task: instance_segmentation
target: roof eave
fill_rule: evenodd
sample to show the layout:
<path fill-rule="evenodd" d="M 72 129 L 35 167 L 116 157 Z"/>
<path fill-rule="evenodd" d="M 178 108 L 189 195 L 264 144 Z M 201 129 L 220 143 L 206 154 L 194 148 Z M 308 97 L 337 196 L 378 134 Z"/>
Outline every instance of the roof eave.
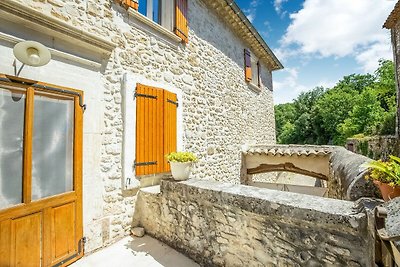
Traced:
<path fill-rule="evenodd" d="M 385 22 L 383 26 L 383 28 L 390 29 L 392 29 L 396 24 L 400 16 L 400 1 L 398 1 L 388 17 Z"/>
<path fill-rule="evenodd" d="M 282 64 L 278 59 L 258 32 L 254 27 L 247 17 L 240 8 L 235 2 L 234 0 L 225 0 L 228 5 L 235 11 L 236 15 L 238 15 L 242 22 L 246 25 L 253 35 L 257 40 L 263 47 L 271 58 L 272 58 L 275 64 L 275 66 L 273 66 L 272 71 L 277 70 L 283 69 L 284 68 Z"/>

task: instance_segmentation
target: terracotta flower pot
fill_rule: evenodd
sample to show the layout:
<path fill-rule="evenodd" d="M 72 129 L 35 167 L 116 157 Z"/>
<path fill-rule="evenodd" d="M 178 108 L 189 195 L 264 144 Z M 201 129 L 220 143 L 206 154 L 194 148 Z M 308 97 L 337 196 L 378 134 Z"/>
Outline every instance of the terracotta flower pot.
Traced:
<path fill-rule="evenodd" d="M 398 186 L 393 187 L 388 184 L 373 180 L 374 184 L 377 185 L 381 192 L 382 196 L 385 201 L 388 201 L 396 197 L 399 197 L 400 195 L 400 187 Z"/>
<path fill-rule="evenodd" d="M 169 162 L 171 167 L 171 172 L 174 179 L 175 180 L 180 180 L 178 181 L 187 180 L 190 174 L 192 165 L 192 162 L 183 162 L 185 163 L 177 162 Z"/>

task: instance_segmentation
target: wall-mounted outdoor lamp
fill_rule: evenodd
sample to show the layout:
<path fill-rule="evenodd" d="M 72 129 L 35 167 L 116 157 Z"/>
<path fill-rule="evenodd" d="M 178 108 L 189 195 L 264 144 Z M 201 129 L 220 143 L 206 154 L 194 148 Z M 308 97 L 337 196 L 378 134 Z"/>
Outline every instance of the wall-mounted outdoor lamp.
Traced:
<path fill-rule="evenodd" d="M 19 76 L 20 73 L 24 66 L 27 65 L 35 67 L 39 67 L 48 64 L 51 59 L 51 53 L 47 47 L 38 42 L 32 41 L 25 41 L 17 43 L 14 47 L 13 52 L 16 59 L 17 59 L 23 64 L 17 72 L 16 62 L 15 59 L 13 64 L 14 68 L 15 76 Z"/>

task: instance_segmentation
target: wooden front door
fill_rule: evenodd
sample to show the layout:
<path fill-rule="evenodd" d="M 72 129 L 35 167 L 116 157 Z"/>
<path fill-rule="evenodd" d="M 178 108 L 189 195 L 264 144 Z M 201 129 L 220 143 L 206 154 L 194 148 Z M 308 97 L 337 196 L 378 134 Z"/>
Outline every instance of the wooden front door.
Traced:
<path fill-rule="evenodd" d="M 0 266 L 21 266 L 25 267 L 36 266 L 64 266 L 83 256 L 82 205 L 82 92 L 9 76 L 0 75 Z"/>

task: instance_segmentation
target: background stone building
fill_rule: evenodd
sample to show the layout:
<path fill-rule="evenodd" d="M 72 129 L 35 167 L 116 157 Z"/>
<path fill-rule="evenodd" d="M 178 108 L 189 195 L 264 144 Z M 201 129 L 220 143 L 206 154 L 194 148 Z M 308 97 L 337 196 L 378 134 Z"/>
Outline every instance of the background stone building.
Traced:
<path fill-rule="evenodd" d="M 258 143 L 275 144 L 275 136 L 273 98 L 272 71 L 282 68 L 281 64 L 235 4 L 228 0 L 211 1 L 187 0 L 187 14 L 178 15 L 188 21 L 188 40 L 174 29 L 175 19 L 173 1 L 167 1 L 158 8 L 161 16 L 149 11 L 150 0 L 145 10 L 140 0 L 138 12 L 134 2 L 126 1 L 119 3 L 108 0 L 69 1 L 63 0 L 2 0 L 0 4 L 0 73 L 14 75 L 13 46 L 24 39 L 38 41 L 51 49 L 52 59 L 48 65 L 38 68 L 26 66 L 21 72 L 20 77 L 83 90 L 86 107 L 83 117 L 83 234 L 87 238 L 86 253 L 98 249 L 129 233 L 138 188 L 159 182 L 160 173 L 156 171 L 145 172 L 143 176 L 136 176 L 134 165 L 138 144 L 136 140 L 138 100 L 135 90 L 138 83 L 155 91 L 162 89 L 176 97 L 173 102 L 177 102 L 175 144 L 178 150 L 186 150 L 194 152 L 200 158 L 193 171 L 194 178 L 240 183 L 241 145 Z M 0 213 L 7 211 L 8 206 L 0 204 Z M 253 72 L 245 75 L 245 66 Z M 175 10 L 186 10 L 184 5 Z"/>
<path fill-rule="evenodd" d="M 399 21 L 400 15 L 400 2 L 397 2 L 394 8 L 384 24 L 383 27 L 391 31 L 391 36 L 393 51 L 393 59 L 395 64 L 396 84 L 398 93 L 397 94 L 397 109 L 396 132 L 396 136 L 399 136 L 399 132 L 400 122 L 399 124 L 400 115 L 399 88 L 400 88 L 399 84 L 400 64 L 399 66 L 400 48 L 400 25 Z"/>

